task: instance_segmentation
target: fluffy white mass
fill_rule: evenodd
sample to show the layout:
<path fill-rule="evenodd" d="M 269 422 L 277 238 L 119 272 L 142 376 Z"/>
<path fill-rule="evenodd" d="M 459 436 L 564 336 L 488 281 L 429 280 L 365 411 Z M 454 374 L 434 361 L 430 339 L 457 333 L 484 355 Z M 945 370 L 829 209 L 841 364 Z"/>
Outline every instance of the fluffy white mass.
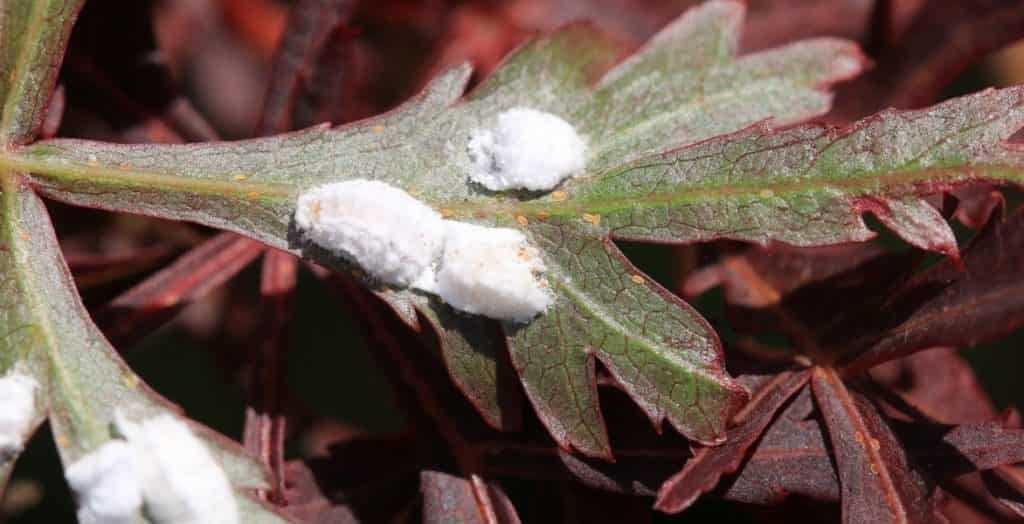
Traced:
<path fill-rule="evenodd" d="M 585 142 L 572 125 L 554 114 L 518 106 L 498 114 L 496 125 L 489 129 L 477 130 L 471 135 L 468 147 L 471 162 L 470 179 L 493 191 L 520 189 L 539 191 L 551 190 L 565 179 L 582 170 L 585 165 Z"/>
<path fill-rule="evenodd" d="M 155 524 L 237 524 L 240 520 L 232 488 L 225 474 L 206 448 L 192 433 L 185 423 L 170 415 L 161 415 L 136 424 L 118 415 L 115 426 L 125 438 L 111 440 L 69 466 L 64 473 L 78 501 L 78 519 L 83 524 L 117 524 L 135 522 L 140 510 Z"/>
<path fill-rule="evenodd" d="M 411 285 L 434 265 L 442 247 L 444 225 L 441 216 L 431 208 L 402 190 L 383 182 L 359 179 L 320 186 L 299 195 L 294 222 L 307 238 L 319 246 L 352 259 L 373 276 L 386 283 L 405 287 Z"/>
<path fill-rule="evenodd" d="M 125 437 L 135 452 L 142 495 L 147 515 L 159 524 L 235 524 L 239 522 L 238 511 L 232 488 L 223 470 L 210 454 L 205 445 L 194 436 L 185 423 L 170 415 L 162 415 L 134 424 L 122 417 L 117 417 L 117 428 Z"/>
<path fill-rule="evenodd" d="M 537 249 L 529 244 L 522 232 L 505 228 L 491 228 L 450 221 L 443 254 L 437 276 L 438 294 L 453 307 L 459 310 L 495 318 L 525 322 L 549 307 L 553 297 L 537 277 L 546 269 Z"/>
<path fill-rule="evenodd" d="M 483 227 L 444 219 L 424 204 L 402 190 L 379 181 L 353 180 L 318 187 L 300 196 L 296 213 L 296 224 L 308 238 L 321 247 L 351 257 L 368 273 L 390 284 L 414 288 L 437 294 L 455 309 L 502 320 L 526 321 L 547 309 L 553 299 L 538 277 L 545 268 L 537 249 L 530 245 L 522 233 L 513 229 Z"/>
<path fill-rule="evenodd" d="M 120 440 L 112 440 L 68 466 L 64 472 L 69 485 L 76 495 L 78 506 L 77 516 L 80 524 L 126 524 L 135 522 L 142 505 L 142 496 L 135 453 L 127 442 Z"/>
<path fill-rule="evenodd" d="M 35 390 L 38 383 L 30 376 L 14 371 L 0 378 L 0 437 L 0 458 L 14 454 L 20 451 L 24 441 L 31 427 L 35 413 Z"/>

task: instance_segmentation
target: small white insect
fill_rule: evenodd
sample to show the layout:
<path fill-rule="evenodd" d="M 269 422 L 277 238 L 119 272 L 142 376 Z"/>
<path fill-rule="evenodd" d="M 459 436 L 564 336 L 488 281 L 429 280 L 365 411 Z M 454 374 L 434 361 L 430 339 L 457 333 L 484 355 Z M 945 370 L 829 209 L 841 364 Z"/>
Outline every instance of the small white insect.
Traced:
<path fill-rule="evenodd" d="M 80 524 L 126 524 L 135 522 L 142 506 L 142 497 L 139 474 L 135 453 L 131 446 L 123 440 L 116 439 L 107 442 L 97 449 L 77 460 L 66 468 L 65 475 L 69 485 L 76 495 L 78 506 L 77 516 Z"/>
<path fill-rule="evenodd" d="M 20 452 L 31 427 L 35 413 L 35 390 L 38 386 L 36 381 L 31 377 L 16 371 L 11 371 L 0 379 L 0 439 L 0 460 Z"/>
<path fill-rule="evenodd" d="M 492 318 L 525 322 L 543 312 L 551 305 L 553 298 L 537 277 L 546 269 L 538 250 L 530 244 L 522 233 L 514 229 L 485 227 L 457 222 L 450 222 L 444 250 L 437 276 L 438 294 L 451 306 L 462 311 L 487 316 Z"/>
<path fill-rule="evenodd" d="M 523 107 L 516 107 L 500 113 L 493 128 L 474 131 L 471 136 L 467 147 L 472 164 L 469 175 L 471 180 L 493 191 L 524 189 L 535 191 L 549 191 L 566 179 L 584 168 L 586 146 L 584 140 L 570 123 L 553 114 Z"/>
<path fill-rule="evenodd" d="M 404 287 L 411 285 L 435 264 L 442 248 L 444 225 L 440 214 L 402 190 L 383 182 L 358 179 L 319 186 L 300 195 L 295 214 L 296 224 L 311 241 L 324 248 L 352 259 L 370 274 L 386 283 Z"/>

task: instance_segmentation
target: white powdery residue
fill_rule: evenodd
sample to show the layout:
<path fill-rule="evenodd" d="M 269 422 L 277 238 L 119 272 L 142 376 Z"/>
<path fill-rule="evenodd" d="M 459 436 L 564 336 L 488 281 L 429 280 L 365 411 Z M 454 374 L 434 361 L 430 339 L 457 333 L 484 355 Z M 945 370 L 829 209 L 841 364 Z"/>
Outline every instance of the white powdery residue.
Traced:
<path fill-rule="evenodd" d="M 538 250 L 530 244 L 522 233 L 513 229 L 485 227 L 457 222 L 449 222 L 443 254 L 437 276 L 437 294 L 457 310 L 498 319 L 526 322 L 549 307 L 554 299 L 537 275 L 546 269 Z"/>
<path fill-rule="evenodd" d="M 470 138 L 468 149 L 472 164 L 470 172 L 470 179 L 493 191 L 520 189 L 539 191 L 551 190 L 565 179 L 582 170 L 585 165 L 585 143 L 572 125 L 554 114 L 527 108 L 517 107 L 499 113 L 494 128 L 475 131 Z"/>
<path fill-rule="evenodd" d="M 434 265 L 443 245 L 443 220 L 437 212 L 402 190 L 383 182 L 360 179 L 328 184 L 311 189 L 299 196 L 295 216 L 296 225 L 308 239 L 321 247 L 352 259 L 370 274 L 386 283 L 405 287 L 412 284 Z"/>
<path fill-rule="evenodd" d="M 185 423 L 170 415 L 162 415 L 137 423 L 129 421 L 120 415 L 116 417 L 116 427 L 125 437 L 135 453 L 146 514 L 157 524 L 238 524 L 239 516 L 233 490 L 225 473 L 200 440 L 194 436 Z"/>
<path fill-rule="evenodd" d="M 16 371 L 12 371 L 0 379 L 0 436 L 0 459 L 10 456 L 20 451 L 33 422 L 35 411 L 35 391 L 37 384 L 35 380 L 29 376 Z"/>
<path fill-rule="evenodd" d="M 142 503 L 139 472 L 135 452 L 129 444 L 122 440 L 112 440 L 68 466 L 65 471 L 65 476 L 76 497 L 78 505 L 77 517 L 80 524 L 124 524 L 136 522 Z"/>

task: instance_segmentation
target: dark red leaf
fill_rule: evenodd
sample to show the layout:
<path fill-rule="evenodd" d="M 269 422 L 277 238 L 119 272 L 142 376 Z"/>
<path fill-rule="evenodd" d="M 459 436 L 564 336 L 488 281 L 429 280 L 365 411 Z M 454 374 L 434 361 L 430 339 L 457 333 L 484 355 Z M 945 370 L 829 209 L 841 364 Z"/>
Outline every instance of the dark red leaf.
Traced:
<path fill-rule="evenodd" d="M 423 496 L 423 524 L 465 523 L 470 524 L 519 524 L 520 520 L 508 498 L 497 484 L 488 483 L 474 475 L 468 480 L 440 472 L 424 471 L 421 475 L 421 489 Z"/>
<path fill-rule="evenodd" d="M 577 456 L 552 446 L 517 445 L 513 443 L 496 443 L 483 446 L 483 465 L 488 474 L 536 480 L 572 480 L 591 488 L 607 492 L 650 497 L 656 495 L 658 488 L 668 477 L 678 471 L 690 453 L 676 445 L 671 445 L 660 448 L 616 448 L 616 462 L 610 463 L 604 460 Z"/>
<path fill-rule="evenodd" d="M 870 73 L 851 83 L 839 88 L 835 108 L 830 118 L 837 121 L 849 121 L 888 107 L 905 108 L 916 108 L 935 102 L 943 89 L 972 64 L 974 60 L 1024 37 L 1024 11 L 1017 2 L 1000 0 L 929 0 L 921 9 L 900 38 L 887 47 L 877 59 L 876 67 Z"/>
<path fill-rule="evenodd" d="M 1001 419 L 991 401 L 978 382 L 973 371 L 956 350 L 949 348 L 935 348 L 874 367 L 870 373 L 889 387 L 901 392 L 913 406 L 917 420 L 969 424 L 963 427 L 989 427 L 997 432 L 996 437 L 1003 437 L 1007 431 L 1015 438 L 1018 425 Z M 999 474 L 1012 470 L 1012 466 L 999 465 L 993 470 L 951 478 L 938 478 L 944 490 L 952 496 L 943 511 L 954 522 L 1002 522 L 1010 518 L 1015 504 L 1005 500 L 1014 498 L 1012 484 L 999 479 Z M 955 474 L 976 469 L 970 462 L 971 449 L 965 453 L 939 442 L 944 436 L 940 425 L 930 425 L 941 430 L 933 435 L 933 442 L 924 446 L 913 442 L 928 432 L 928 426 L 919 424 L 907 428 L 901 434 L 909 449 L 925 455 L 921 460 L 939 475 Z M 1016 459 L 1012 454 L 1019 451 L 1012 446 L 1003 450 L 1002 461 Z M 998 448 L 998 442 L 979 441 L 983 449 Z M 997 458 L 986 465 L 1001 461 Z"/>
<path fill-rule="evenodd" d="M 1019 467 L 1004 466 L 982 474 L 982 478 L 990 493 L 1004 506 L 1012 511 L 1020 518 L 1024 518 L 1024 474 Z"/>
<path fill-rule="evenodd" d="M 806 38 L 822 36 L 841 37 L 860 40 L 868 30 L 875 2 L 868 0 L 760 0 L 750 3 L 749 23 L 742 39 L 742 49 L 747 50 L 760 50 Z"/>
<path fill-rule="evenodd" d="M 1024 293 L 1019 289 L 1024 268 L 1024 213 L 1018 212 L 1005 221 L 996 219 L 980 232 L 964 252 L 962 269 L 954 260 L 943 260 L 906 284 L 873 319 L 861 319 L 861 325 L 878 326 L 878 335 L 867 335 L 851 344 L 846 373 L 854 373 L 882 362 L 935 346 L 969 346 L 1002 337 L 1024 324 Z"/>
<path fill-rule="evenodd" d="M 264 245 L 232 233 L 225 232 L 217 235 L 183 255 L 169 266 L 151 276 L 118 297 L 96 315 L 96 322 L 115 345 L 123 347 L 137 340 L 170 318 L 176 311 L 232 278 L 264 251 Z"/>
<path fill-rule="evenodd" d="M 358 524 L 360 521 L 351 508 L 346 505 L 333 503 L 323 494 L 315 476 L 310 468 L 300 461 L 288 462 L 285 468 L 288 480 L 288 484 L 285 493 L 287 504 L 284 509 L 290 517 L 305 523 L 315 523 Z"/>
<path fill-rule="evenodd" d="M 811 382 L 816 402 L 825 420 L 840 478 L 843 522 L 848 524 L 863 523 L 882 523 L 939 522 L 929 486 L 909 462 L 902 446 L 873 404 L 860 394 L 848 389 L 833 369 L 819 367 L 814 369 Z"/>
<path fill-rule="evenodd" d="M 154 270 L 180 250 L 178 246 L 171 243 L 161 243 L 153 245 L 128 246 L 115 252 L 101 253 L 90 251 L 70 249 L 62 245 L 70 269 L 81 292 L 88 289 L 109 284 Z"/>
<path fill-rule="evenodd" d="M 950 193 L 959 201 L 955 213 L 956 219 L 970 228 L 979 229 L 988 223 L 994 212 L 998 209 L 1005 207 L 1005 202 L 1001 193 L 994 187 L 988 184 L 981 183 L 976 185 L 970 185 L 955 189 Z"/>
<path fill-rule="evenodd" d="M 107 138 L 122 141 L 170 142 L 215 140 L 217 135 L 179 93 L 169 70 L 161 60 L 150 18 L 154 2 L 145 0 L 126 3 L 88 2 L 73 31 L 61 80 L 66 85 L 68 113 L 79 117 L 69 120 L 62 130 L 63 136 L 76 136 L 88 132 L 95 139 L 97 126 L 92 120 L 100 119 L 111 134 Z M 123 24 L 125 19 L 142 21 L 130 24 Z"/>
<path fill-rule="evenodd" d="M 720 446 L 699 448 L 681 471 L 663 484 L 659 490 L 655 508 L 666 512 L 675 513 L 686 509 L 702 494 L 713 488 L 722 476 L 733 472 L 740 466 L 749 449 L 761 436 L 765 429 L 785 403 L 805 385 L 810 375 L 805 370 L 778 374 L 762 386 L 741 411 L 732 418 L 733 427 L 728 430 L 726 442 Z"/>
<path fill-rule="evenodd" d="M 937 477 L 951 477 L 974 471 L 992 469 L 1003 465 L 1024 462 L 1024 430 L 1006 427 L 1002 422 L 992 422 L 954 426 L 894 423 L 894 428 L 900 435 L 904 446 L 912 453 L 916 461 Z"/>
<path fill-rule="evenodd" d="M 297 278 L 298 259 L 289 253 L 273 249 L 266 249 L 263 261 L 260 291 L 263 302 L 262 322 L 250 361 L 249 401 L 243 434 L 243 445 L 266 465 L 273 476 L 274 485 L 265 495 L 274 503 L 284 502 L 284 444 L 286 436 L 286 414 L 284 410 L 286 363 L 287 359 L 288 329 L 293 313 L 292 304 Z"/>
<path fill-rule="evenodd" d="M 322 451 L 303 461 L 290 461 L 286 466 L 285 511 L 299 522 L 316 524 L 399 522 L 397 516 L 410 512 L 418 502 L 417 492 L 419 467 L 422 459 L 415 441 L 407 438 L 357 438 L 349 432 Z"/>
<path fill-rule="evenodd" d="M 871 376 L 888 387 L 900 392 L 921 412 L 931 419 L 946 424 L 981 423 L 996 420 L 998 413 L 968 364 L 953 348 L 941 347 L 915 353 L 905 358 L 885 363 L 871 369 Z"/>
<path fill-rule="evenodd" d="M 777 304 L 791 292 L 803 286 L 821 282 L 847 272 L 883 254 L 883 249 L 876 244 L 867 243 L 809 248 L 797 248 L 780 245 L 767 248 L 756 246 L 741 254 L 724 256 L 719 262 L 692 273 L 684 285 L 684 294 L 691 299 L 715 285 L 723 285 L 727 301 L 732 304 L 752 308 L 759 308 Z"/>
<path fill-rule="evenodd" d="M 339 118 L 339 112 L 332 108 L 340 103 L 342 95 L 340 79 L 346 72 L 344 66 L 345 46 L 353 34 L 344 26 L 351 16 L 354 0 L 301 0 L 292 7 L 282 39 L 278 46 L 266 95 L 261 120 L 257 127 L 257 135 L 277 133 Z M 299 116 L 300 109 L 313 115 Z M 300 104 L 300 98 L 314 98 Z"/>
<path fill-rule="evenodd" d="M 1020 521 L 1022 519 L 999 500 L 991 494 L 983 479 L 992 472 L 982 472 L 976 474 L 966 475 L 944 482 L 942 487 L 947 496 L 943 511 L 951 523 L 984 524 L 997 524 Z"/>
<path fill-rule="evenodd" d="M 823 431 L 818 420 L 810 417 L 814 407 L 810 388 L 805 388 L 768 427 L 754 451 L 735 475 L 725 479 L 714 493 L 726 499 L 750 504 L 769 505 L 779 504 L 790 495 L 799 496 L 821 501 L 839 501 L 839 484 Z"/>

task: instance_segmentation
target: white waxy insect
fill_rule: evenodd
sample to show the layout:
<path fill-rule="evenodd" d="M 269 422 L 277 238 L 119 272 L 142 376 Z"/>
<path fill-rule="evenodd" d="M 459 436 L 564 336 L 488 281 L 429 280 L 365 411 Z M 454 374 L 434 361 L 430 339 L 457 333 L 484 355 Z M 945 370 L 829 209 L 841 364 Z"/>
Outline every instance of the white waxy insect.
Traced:
<path fill-rule="evenodd" d="M 116 417 L 116 426 L 135 451 L 143 500 L 146 512 L 156 523 L 191 524 L 235 524 L 239 522 L 238 510 L 231 485 L 225 473 L 202 442 L 194 435 L 184 422 L 166 413 L 134 424 L 122 416 Z"/>
<path fill-rule="evenodd" d="M 440 214 L 402 190 L 383 182 L 359 179 L 328 184 L 314 188 L 299 196 L 295 216 L 295 223 L 307 238 L 321 247 L 353 260 L 371 275 L 388 284 L 404 287 L 412 285 L 434 265 L 442 249 L 444 224 Z"/>
<path fill-rule="evenodd" d="M 444 219 L 430 208 L 401 189 L 379 181 L 353 180 L 317 187 L 299 196 L 295 218 L 296 224 L 311 241 L 324 248 L 354 260 L 369 274 L 387 283 L 402 287 L 411 287 L 436 294 L 457 310 L 498 319 L 525 322 L 546 310 L 553 300 L 539 276 L 546 269 L 539 252 L 521 232 L 513 229 L 485 227 Z"/>
<path fill-rule="evenodd" d="M 451 222 L 437 276 L 438 294 L 451 306 L 462 311 L 499 319 L 526 322 L 552 305 L 553 298 L 539 278 L 545 267 L 538 250 L 530 244 L 522 233 L 514 229 L 485 227 L 456 222 Z"/>
<path fill-rule="evenodd" d="M 108 442 L 68 466 L 64 472 L 69 485 L 76 495 L 78 506 L 77 516 L 79 524 L 126 524 L 135 522 L 142 507 L 142 494 L 135 452 L 125 440 L 116 439 Z"/>
<path fill-rule="evenodd" d="M 469 175 L 471 180 L 493 191 L 520 189 L 535 191 L 548 191 L 584 168 L 586 147 L 583 139 L 571 124 L 554 114 L 517 106 L 498 114 L 494 127 L 474 131 L 469 138 L 468 151 L 472 163 Z"/>
<path fill-rule="evenodd" d="M 33 378 L 17 371 L 11 371 L 0 379 L 0 439 L 0 458 L 8 457 L 21 451 L 24 441 L 31 430 L 36 413 L 35 406 L 35 391 L 38 385 Z"/>
<path fill-rule="evenodd" d="M 120 414 L 115 414 L 115 426 L 124 438 L 111 440 L 73 463 L 66 469 L 65 475 L 78 500 L 78 518 L 85 524 L 136 522 L 141 510 L 155 524 L 236 524 L 240 521 L 234 493 L 227 476 L 202 442 L 195 436 L 184 422 L 171 415 L 161 415 L 139 422 L 132 422 Z"/>

